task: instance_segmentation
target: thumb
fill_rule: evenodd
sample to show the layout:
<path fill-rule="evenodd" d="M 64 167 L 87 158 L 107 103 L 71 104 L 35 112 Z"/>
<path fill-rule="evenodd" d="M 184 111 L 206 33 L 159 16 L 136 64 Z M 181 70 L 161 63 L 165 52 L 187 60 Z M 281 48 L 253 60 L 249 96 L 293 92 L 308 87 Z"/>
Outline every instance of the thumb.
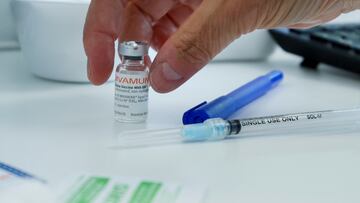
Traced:
<path fill-rule="evenodd" d="M 227 5 L 219 5 L 223 1 L 213 0 L 203 1 L 203 2 L 186 21 L 165 43 L 159 51 L 150 69 L 150 81 L 152 86 L 155 91 L 163 93 L 171 91 L 177 88 L 191 77 L 203 67 L 217 54 L 239 35 L 236 23 L 229 15 Z"/>

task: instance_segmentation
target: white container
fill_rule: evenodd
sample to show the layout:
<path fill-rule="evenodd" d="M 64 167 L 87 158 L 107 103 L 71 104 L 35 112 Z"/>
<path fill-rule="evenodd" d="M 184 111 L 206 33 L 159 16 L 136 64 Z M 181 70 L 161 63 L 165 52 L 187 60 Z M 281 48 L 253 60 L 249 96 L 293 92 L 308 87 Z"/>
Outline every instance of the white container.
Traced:
<path fill-rule="evenodd" d="M 13 0 L 0 0 L 0 50 L 3 49 L 10 49 L 19 48 L 19 47 L 16 35 L 15 26 L 13 22 L 13 18 L 11 14 L 10 3 Z"/>
<path fill-rule="evenodd" d="M 89 4 L 89 1 L 69 0 L 14 0 L 12 5 L 21 48 L 27 65 L 35 75 L 45 78 L 62 81 L 77 82 L 88 82 L 87 73 L 87 59 L 84 51 L 82 37 L 83 39 L 83 28 Z"/>

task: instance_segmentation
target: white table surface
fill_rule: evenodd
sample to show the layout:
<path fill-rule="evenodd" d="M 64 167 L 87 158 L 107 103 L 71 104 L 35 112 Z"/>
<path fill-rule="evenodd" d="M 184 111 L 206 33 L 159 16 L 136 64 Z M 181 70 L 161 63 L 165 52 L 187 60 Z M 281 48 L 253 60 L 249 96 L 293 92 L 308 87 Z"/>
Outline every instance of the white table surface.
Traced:
<path fill-rule="evenodd" d="M 226 202 L 314 202 L 318 203 L 343 202 L 360 202 L 360 133 L 344 134 L 324 136 L 279 136 L 248 138 L 212 143 L 179 145 L 140 149 L 116 150 L 107 147 L 116 142 L 116 134 L 122 130 L 140 127 L 113 123 L 113 82 L 97 87 L 86 84 L 61 83 L 37 78 L 29 73 L 19 51 L 0 52 L 0 160 L 30 172 L 55 183 L 69 176 L 87 173 L 140 177 L 206 184 L 209 188 L 205 199 L 205 203 Z M 297 67 L 301 59 L 278 51 L 267 62 L 225 63 L 214 63 L 209 65 L 183 86 L 170 94 L 157 94 L 151 90 L 147 128 L 170 127 L 180 125 L 182 113 L 187 109 L 205 100 L 210 100 L 252 79 L 273 69 L 279 69 L 285 72 L 285 80 L 281 85 L 263 97 L 244 108 L 235 117 L 245 117 L 306 111 L 349 108 L 360 106 L 360 77 L 356 75 L 321 65 L 320 71 L 307 70 Z"/>

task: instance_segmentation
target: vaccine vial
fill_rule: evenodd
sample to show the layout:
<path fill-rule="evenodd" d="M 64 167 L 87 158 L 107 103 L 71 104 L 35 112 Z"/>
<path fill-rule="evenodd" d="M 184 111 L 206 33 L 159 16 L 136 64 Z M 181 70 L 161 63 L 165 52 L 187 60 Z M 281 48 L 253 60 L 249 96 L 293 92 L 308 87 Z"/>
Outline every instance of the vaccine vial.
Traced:
<path fill-rule="evenodd" d="M 122 122 L 143 122 L 147 120 L 148 109 L 149 73 L 149 69 L 145 63 L 144 59 L 148 54 L 149 45 L 143 42 L 127 41 L 119 44 L 119 48 L 118 50 L 121 62 L 116 69 L 115 80 L 115 107 L 114 105 L 115 120 Z"/>

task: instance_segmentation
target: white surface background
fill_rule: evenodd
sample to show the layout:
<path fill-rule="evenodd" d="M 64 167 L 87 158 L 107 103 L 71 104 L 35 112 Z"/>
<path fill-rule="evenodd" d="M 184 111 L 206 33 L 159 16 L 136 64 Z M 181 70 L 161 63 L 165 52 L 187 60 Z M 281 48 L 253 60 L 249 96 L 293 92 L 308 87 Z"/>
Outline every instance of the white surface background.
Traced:
<path fill-rule="evenodd" d="M 97 87 L 87 84 L 62 83 L 41 79 L 29 74 L 20 52 L 0 52 L 0 160 L 36 174 L 54 184 L 69 176 L 87 173 L 127 176 L 143 176 L 156 179 L 207 184 L 209 188 L 205 201 L 209 203 L 222 202 L 319 202 L 360 202 L 359 190 L 360 186 L 360 137 L 358 132 L 346 135 L 310 136 L 303 135 L 248 138 L 212 143 L 180 145 L 152 148 L 125 150 L 115 150 L 107 147 L 116 142 L 116 136 L 121 130 L 135 128 L 140 126 L 120 125 L 113 122 L 113 82 Z M 150 116 L 147 124 L 149 128 L 180 126 L 182 113 L 189 108 L 205 100 L 210 100 L 228 92 L 250 80 L 273 69 L 279 69 L 285 72 L 285 80 L 280 86 L 240 111 L 235 117 L 244 117 L 317 110 L 349 108 L 360 106 L 360 76 L 322 65 L 319 72 L 297 67 L 301 59 L 279 51 L 267 61 L 256 63 L 216 63 L 210 64 L 182 87 L 169 94 L 150 93 Z"/>

